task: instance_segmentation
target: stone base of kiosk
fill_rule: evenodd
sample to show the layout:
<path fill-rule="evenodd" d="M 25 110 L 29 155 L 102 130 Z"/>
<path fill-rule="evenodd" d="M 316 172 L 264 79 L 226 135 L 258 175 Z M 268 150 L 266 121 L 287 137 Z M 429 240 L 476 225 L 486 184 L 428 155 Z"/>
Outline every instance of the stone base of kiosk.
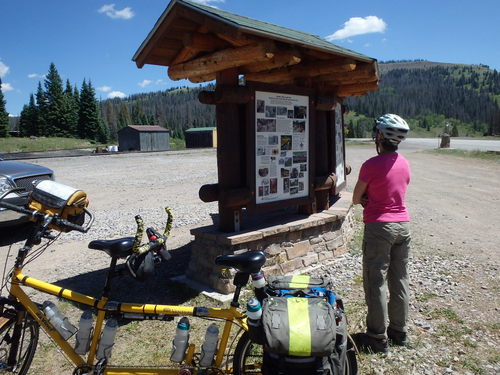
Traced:
<path fill-rule="evenodd" d="M 282 275 L 299 273 L 310 267 L 318 266 L 345 252 L 354 232 L 352 205 L 352 194 L 343 192 L 339 200 L 329 209 L 316 214 L 304 215 L 278 213 L 257 215 L 258 223 L 249 223 L 250 229 L 235 233 L 227 233 L 219 232 L 216 225 L 192 229 L 191 233 L 195 238 L 192 244 L 192 253 L 186 276 L 191 279 L 198 281 L 221 293 L 227 294 L 233 292 L 232 278 L 235 270 L 222 271 L 221 267 L 215 265 L 215 259 L 218 255 L 227 254 L 235 254 L 251 250 L 261 250 L 265 252 L 267 260 L 263 270 L 266 275 Z"/>

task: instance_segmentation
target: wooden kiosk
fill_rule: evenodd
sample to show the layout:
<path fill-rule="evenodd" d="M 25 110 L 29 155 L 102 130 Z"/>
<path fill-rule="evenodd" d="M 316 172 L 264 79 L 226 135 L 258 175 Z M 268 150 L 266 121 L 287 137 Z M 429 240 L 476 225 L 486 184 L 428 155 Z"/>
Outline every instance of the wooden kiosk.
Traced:
<path fill-rule="evenodd" d="M 215 255 L 249 249 L 263 249 L 268 257 L 267 271 L 271 273 L 289 273 L 333 257 L 344 245 L 348 224 L 350 201 L 349 197 L 339 198 L 349 170 L 345 163 L 343 111 L 343 97 L 360 96 L 378 88 L 378 73 L 376 60 L 330 43 L 316 36 L 233 14 L 214 8 L 183 0 L 172 0 L 132 59 L 139 68 L 147 64 L 168 66 L 168 77 L 173 80 L 187 79 L 195 84 L 216 80 L 215 91 L 201 93 L 199 99 L 204 104 L 216 106 L 218 183 L 202 186 L 199 195 L 204 202 L 219 201 L 218 225 L 194 230 L 193 256 L 187 274 L 223 292 L 229 292 L 231 288 L 212 265 Z"/>

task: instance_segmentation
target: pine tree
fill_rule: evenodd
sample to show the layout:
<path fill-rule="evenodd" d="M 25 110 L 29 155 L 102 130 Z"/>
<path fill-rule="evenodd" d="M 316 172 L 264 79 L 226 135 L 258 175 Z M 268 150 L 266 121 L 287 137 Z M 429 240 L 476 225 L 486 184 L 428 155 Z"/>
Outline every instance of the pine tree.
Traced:
<path fill-rule="evenodd" d="M 35 102 L 35 98 L 33 94 L 31 94 L 29 104 L 24 106 L 22 111 L 20 115 L 20 132 L 22 137 L 31 136 L 37 136 L 38 134 L 37 124 L 38 114 L 38 110 Z"/>
<path fill-rule="evenodd" d="M 69 80 L 67 80 L 65 90 L 63 94 L 63 105 L 61 113 L 62 123 L 65 135 L 67 137 L 77 137 L 78 119 L 78 113 L 79 109 L 78 104 L 76 100 Z"/>
<path fill-rule="evenodd" d="M 122 103 L 120 107 L 120 109 L 118 117 L 118 130 L 131 124 L 132 124 L 132 122 L 130 114 L 128 108 L 126 104 Z"/>
<path fill-rule="evenodd" d="M 99 137 L 102 131 L 99 119 L 98 106 L 95 97 L 95 92 L 90 81 L 88 83 L 84 79 L 80 94 L 79 112 L 78 129 L 78 133 L 81 138 L 85 139 L 98 140 Z"/>
<path fill-rule="evenodd" d="M 36 127 L 37 131 L 36 132 L 38 136 L 46 136 L 50 135 L 47 126 L 47 104 L 45 94 L 43 90 L 40 81 L 39 83 L 36 95 L 37 109 Z"/>
<path fill-rule="evenodd" d="M 7 137 L 8 135 L 9 123 L 9 118 L 8 114 L 6 110 L 6 103 L 2 90 L 2 82 L 0 78 L 0 137 Z"/>
<path fill-rule="evenodd" d="M 47 103 L 47 111 L 46 116 L 48 136 L 68 136 L 67 122 L 64 104 L 64 99 L 62 81 L 53 62 L 51 63 L 49 68 L 49 72 L 44 82 L 45 88 L 45 95 Z"/>

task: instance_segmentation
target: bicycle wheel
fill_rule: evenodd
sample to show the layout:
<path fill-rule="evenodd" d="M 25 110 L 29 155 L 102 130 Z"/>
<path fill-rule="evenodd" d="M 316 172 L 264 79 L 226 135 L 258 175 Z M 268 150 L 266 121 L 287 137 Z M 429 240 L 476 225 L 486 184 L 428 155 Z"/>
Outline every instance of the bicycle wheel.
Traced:
<path fill-rule="evenodd" d="M 261 374 L 262 363 L 263 359 L 263 350 L 261 345 L 256 344 L 250 340 L 248 332 L 244 332 L 238 341 L 234 354 L 233 361 L 233 374 L 236 375 L 257 374 Z"/>
<path fill-rule="evenodd" d="M 356 354 L 355 350 L 350 337 L 349 336 L 347 343 L 347 350 L 345 358 L 344 371 L 344 375 L 358 375 L 358 368 Z"/>
<path fill-rule="evenodd" d="M 0 317 L 0 374 L 15 373 L 21 375 L 25 375 L 29 368 L 35 353 L 38 341 L 39 333 L 39 324 L 30 316 L 27 313 L 20 323 L 16 325 L 16 311 L 12 310 L 6 310 Z"/>

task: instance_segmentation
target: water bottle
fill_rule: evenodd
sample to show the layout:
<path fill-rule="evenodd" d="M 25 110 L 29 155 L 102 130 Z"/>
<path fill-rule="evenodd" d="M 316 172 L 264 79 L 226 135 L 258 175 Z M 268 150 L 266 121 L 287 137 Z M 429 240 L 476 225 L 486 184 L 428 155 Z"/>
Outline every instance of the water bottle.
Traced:
<path fill-rule="evenodd" d="M 93 324 L 93 319 L 92 310 L 85 310 L 81 316 L 79 324 L 79 329 L 76 336 L 75 348 L 75 352 L 80 355 L 84 355 L 88 352 L 90 345 L 90 341 Z"/>
<path fill-rule="evenodd" d="M 248 319 L 247 320 L 248 324 L 255 327 L 261 325 L 262 309 L 260 302 L 256 297 L 251 297 L 247 302 L 247 315 Z"/>
<path fill-rule="evenodd" d="M 253 287 L 257 289 L 264 288 L 266 284 L 264 274 L 261 270 L 260 272 L 252 274 L 251 273 L 252 283 Z"/>
<path fill-rule="evenodd" d="M 205 336 L 205 340 L 202 346 L 200 362 L 199 363 L 200 367 L 207 367 L 212 365 L 213 361 L 217 348 L 218 337 L 219 331 L 218 326 L 213 322 L 207 329 Z"/>
<path fill-rule="evenodd" d="M 116 319 L 112 318 L 108 319 L 103 330 L 100 340 L 96 355 L 96 358 L 99 360 L 104 358 L 109 359 L 111 356 L 112 348 L 114 344 L 118 323 Z"/>
<path fill-rule="evenodd" d="M 260 272 L 252 274 L 251 273 L 252 283 L 254 290 L 255 296 L 260 300 L 258 301 L 263 301 L 266 296 L 265 290 L 266 282 L 264 275 L 264 274 L 261 270 Z"/>
<path fill-rule="evenodd" d="M 77 330 L 77 328 L 69 322 L 68 318 L 62 315 L 58 308 L 50 301 L 45 301 L 42 308 L 49 321 L 63 338 L 65 340 L 72 336 Z"/>
<path fill-rule="evenodd" d="M 185 356 L 186 350 L 189 344 L 189 332 L 190 326 L 189 321 L 187 317 L 183 317 L 178 321 L 175 337 L 173 341 L 173 350 L 170 359 L 173 362 L 179 363 L 182 362 Z"/>

